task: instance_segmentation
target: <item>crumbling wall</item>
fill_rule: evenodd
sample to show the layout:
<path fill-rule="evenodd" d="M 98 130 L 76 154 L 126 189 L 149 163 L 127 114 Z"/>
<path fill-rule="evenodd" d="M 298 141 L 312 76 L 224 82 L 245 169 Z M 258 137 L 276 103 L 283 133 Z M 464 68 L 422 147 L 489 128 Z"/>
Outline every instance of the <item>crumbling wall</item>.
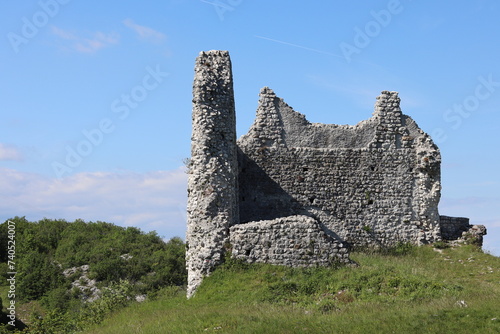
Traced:
<path fill-rule="evenodd" d="M 233 257 L 252 263 L 259 262 L 281 265 L 307 267 L 321 265 L 326 266 L 338 263 L 349 263 L 348 250 L 343 244 L 323 231 L 318 221 L 311 217 L 305 216 L 289 216 L 287 217 L 235 225 L 230 228 L 230 241 Z"/>
<path fill-rule="evenodd" d="M 249 132 L 238 140 L 239 154 L 240 222 L 255 221 L 295 215 L 308 215 L 316 218 L 341 240 L 348 242 L 352 246 L 392 246 L 398 242 L 427 243 L 440 239 L 438 204 L 440 196 L 440 156 L 439 151 L 427 134 L 422 132 L 411 118 L 402 114 L 397 93 L 385 91 L 378 97 L 373 117 L 354 126 L 318 124 L 308 122 L 303 115 L 295 111 L 268 88 L 264 88 L 261 93 L 256 119 Z"/>
<path fill-rule="evenodd" d="M 451 241 L 455 241 L 458 243 L 473 243 L 481 247 L 483 243 L 483 236 L 487 234 L 486 226 L 480 225 L 471 225 L 469 222 L 469 218 L 459 217 L 451 217 L 442 215 L 440 218 L 440 224 L 441 232 L 443 240 Z"/>
<path fill-rule="evenodd" d="M 204 277 L 210 274 L 223 260 L 226 250 L 231 250 L 233 256 L 251 262 L 264 262 L 294 266 L 327 265 L 336 262 L 348 262 L 348 246 L 390 247 L 400 242 L 423 244 L 445 239 L 462 238 L 469 234 L 480 243 L 486 231 L 484 226 L 471 226 L 462 218 L 440 217 L 438 211 L 441 187 L 440 178 L 441 157 L 438 148 L 410 117 L 402 114 L 398 92 L 383 91 L 377 99 L 372 117 L 353 126 L 311 123 L 266 87 L 261 90 L 256 119 L 248 133 L 236 141 L 236 130 L 231 62 L 227 51 L 200 52 L 196 61 L 193 95 L 191 158 L 188 183 L 188 219 L 187 238 L 188 297 L 192 295 Z"/>
<path fill-rule="evenodd" d="M 220 264 L 224 255 L 224 246 L 228 241 L 228 227 L 238 221 L 237 186 L 237 173 L 236 130 L 231 62 L 227 51 L 201 52 L 196 61 L 193 91 L 192 130 L 191 153 L 188 182 L 188 201 L 187 212 L 188 216 L 186 261 L 188 270 L 188 296 L 190 296 L 201 282 L 204 276 L 209 275 L 216 265 Z"/>
<path fill-rule="evenodd" d="M 451 217 L 442 215 L 444 216 L 440 216 L 440 221 L 442 237 L 445 240 L 453 240 L 457 239 L 461 237 L 463 232 L 466 232 L 471 226 L 469 223 L 469 218 L 461 217 Z"/>

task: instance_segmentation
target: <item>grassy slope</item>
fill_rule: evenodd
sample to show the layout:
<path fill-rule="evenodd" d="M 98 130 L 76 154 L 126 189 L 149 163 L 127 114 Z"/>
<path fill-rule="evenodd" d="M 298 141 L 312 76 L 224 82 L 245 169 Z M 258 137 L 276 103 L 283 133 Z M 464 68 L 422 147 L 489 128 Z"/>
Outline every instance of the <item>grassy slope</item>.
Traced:
<path fill-rule="evenodd" d="M 479 252 L 469 245 L 455 249 L 446 249 L 439 253 L 428 247 L 418 248 L 403 256 L 355 253 L 351 256 L 360 266 L 335 269 L 295 269 L 265 265 L 254 265 L 228 264 L 218 270 L 205 280 L 194 298 L 186 300 L 183 292 L 170 290 L 157 300 L 133 305 L 114 314 L 102 324 L 86 333 L 195 333 L 206 332 L 229 333 L 477 333 L 500 333 L 500 258 Z"/>

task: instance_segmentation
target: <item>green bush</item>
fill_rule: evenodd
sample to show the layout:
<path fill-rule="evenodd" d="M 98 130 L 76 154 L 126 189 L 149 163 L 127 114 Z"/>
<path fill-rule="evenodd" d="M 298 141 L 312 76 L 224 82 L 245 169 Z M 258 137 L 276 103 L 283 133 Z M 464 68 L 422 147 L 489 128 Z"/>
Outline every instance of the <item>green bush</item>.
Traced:
<path fill-rule="evenodd" d="M 108 287 L 104 288 L 101 297 L 95 301 L 90 303 L 86 303 L 77 320 L 80 327 L 85 327 L 91 324 L 98 324 L 103 320 L 105 316 L 111 312 L 127 305 L 131 302 L 133 295 L 133 287 L 128 280 L 122 280 L 119 282 L 110 284 Z"/>
<path fill-rule="evenodd" d="M 51 290 L 44 296 L 41 299 L 42 305 L 49 309 L 54 310 L 65 310 L 69 309 L 69 306 L 73 298 L 71 293 L 67 286 L 63 286 Z"/>
<path fill-rule="evenodd" d="M 450 244 L 445 241 L 438 241 L 434 243 L 433 242 L 432 246 L 437 249 L 443 249 L 450 248 Z"/>
<path fill-rule="evenodd" d="M 126 269 L 124 265 L 124 260 L 117 256 L 116 257 L 104 259 L 90 266 L 90 270 L 96 274 L 91 276 L 100 281 L 107 281 L 111 282 L 114 281 L 118 281 L 122 278 L 126 276 Z"/>
<path fill-rule="evenodd" d="M 99 322 L 107 313 L 128 303 L 137 294 L 153 295 L 159 290 L 168 286 L 181 286 L 186 284 L 187 276 L 185 265 L 185 244 L 180 238 L 174 238 L 166 243 L 154 232 L 144 233 L 133 227 L 124 228 L 105 222 L 86 222 L 79 220 L 72 222 L 44 219 L 37 222 L 29 222 L 23 217 L 12 218 L 16 226 L 16 264 L 18 273 L 17 288 L 20 303 L 39 300 L 44 316 L 33 316 L 30 333 L 68 333 L 82 327 L 85 322 Z M 67 278 L 62 273 L 64 269 L 81 266 L 89 265 L 88 279 L 98 279 L 98 286 L 104 296 L 92 303 L 83 303 L 81 291 L 77 288 L 71 288 L 71 282 L 79 279 L 83 273 L 81 269 Z M 0 248 L 7 249 L 7 223 L 0 224 Z M 5 269 L 7 257 L 1 251 L 0 258 L 0 268 Z"/>
<path fill-rule="evenodd" d="M 30 324 L 28 328 L 25 332 L 32 334 L 64 334 L 73 333 L 81 329 L 83 329 L 71 318 L 70 314 L 62 312 L 56 309 L 48 311 L 44 316 L 42 316 L 36 313 L 32 315 L 30 320 Z"/>
<path fill-rule="evenodd" d="M 41 254 L 34 251 L 31 251 L 17 256 L 17 268 L 18 273 L 17 280 L 17 289 L 20 300 L 24 301 L 35 300 L 39 299 L 49 291 L 62 286 L 66 286 L 67 283 L 62 273 L 62 269 L 59 267 L 51 256 L 45 254 Z"/>

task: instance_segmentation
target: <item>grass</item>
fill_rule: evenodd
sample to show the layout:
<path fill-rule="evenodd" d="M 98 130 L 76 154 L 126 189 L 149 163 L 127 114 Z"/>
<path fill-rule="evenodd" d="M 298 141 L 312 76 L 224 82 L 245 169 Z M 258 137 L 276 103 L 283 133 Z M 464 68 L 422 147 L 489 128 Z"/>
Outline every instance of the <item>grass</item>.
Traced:
<path fill-rule="evenodd" d="M 167 288 L 155 300 L 133 305 L 114 313 L 101 324 L 87 331 L 86 333 L 241 333 L 472 333 L 500 333 L 500 258 L 483 253 L 472 246 L 436 250 L 429 247 L 410 249 L 404 255 L 353 253 L 350 257 L 360 265 L 355 267 L 298 269 L 267 265 L 250 265 L 229 261 L 205 280 L 193 298 L 186 300 L 184 290 Z"/>
<path fill-rule="evenodd" d="M 40 302 L 36 301 L 31 301 L 27 303 L 20 303 L 16 298 L 16 315 L 17 319 L 27 323 L 29 319 L 33 313 L 44 314 L 43 308 L 41 307 Z M 0 297 L 2 300 L 2 312 L 6 314 L 8 313 L 7 307 L 9 306 L 10 299 L 8 298 L 9 290 L 9 286 L 0 286 Z M 0 333 L 2 332 L 0 328 Z"/>

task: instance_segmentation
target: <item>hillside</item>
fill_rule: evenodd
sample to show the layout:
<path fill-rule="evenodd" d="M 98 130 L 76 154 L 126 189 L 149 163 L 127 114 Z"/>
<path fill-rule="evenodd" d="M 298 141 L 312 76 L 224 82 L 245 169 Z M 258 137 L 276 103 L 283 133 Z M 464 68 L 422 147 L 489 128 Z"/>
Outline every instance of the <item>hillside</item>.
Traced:
<path fill-rule="evenodd" d="M 472 245 L 455 248 L 435 249 L 431 247 L 417 248 L 402 246 L 384 254 L 354 252 L 351 257 L 359 265 L 334 268 L 296 269 L 267 265 L 250 265 L 229 261 L 205 279 L 194 297 L 187 301 L 184 290 L 172 287 L 162 290 L 157 299 L 139 304 L 134 304 L 115 313 L 98 326 L 84 333 L 199 333 L 203 332 L 234 333 L 500 333 L 500 258 L 485 254 Z"/>
<path fill-rule="evenodd" d="M 55 220 L 44 219 L 36 222 L 30 222 L 24 218 L 16 217 L 0 225 L 0 275 L 3 279 L 0 283 L 0 333 L 11 332 L 13 323 L 19 329 L 25 328 L 25 333 L 69 333 L 99 322 L 112 310 L 123 307 L 135 300 L 143 300 L 156 294 L 159 289 L 169 286 L 182 286 L 186 283 L 185 254 L 185 244 L 180 238 L 173 238 L 166 242 L 154 232 L 145 233 L 134 227 L 121 227 L 105 222 L 94 222 Z M 7 309 L 13 302 L 14 308 Z"/>

